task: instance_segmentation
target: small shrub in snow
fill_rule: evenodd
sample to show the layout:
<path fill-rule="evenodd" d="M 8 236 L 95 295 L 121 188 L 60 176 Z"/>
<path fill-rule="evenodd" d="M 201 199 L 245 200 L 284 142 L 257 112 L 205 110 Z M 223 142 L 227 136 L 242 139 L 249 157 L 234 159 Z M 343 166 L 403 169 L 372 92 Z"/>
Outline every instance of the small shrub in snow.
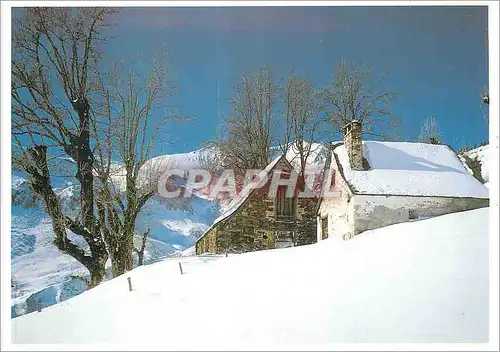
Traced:
<path fill-rule="evenodd" d="M 484 184 L 485 182 L 482 176 L 481 170 L 482 166 L 480 159 L 476 156 L 472 157 L 472 158 L 465 154 L 461 154 L 464 160 L 467 165 L 471 170 L 473 172 L 473 176 L 477 179 L 482 183 Z"/>
<path fill-rule="evenodd" d="M 409 218 L 410 220 L 414 220 L 419 218 L 418 212 L 414 209 L 409 209 Z"/>
<path fill-rule="evenodd" d="M 368 161 L 364 156 L 362 161 L 363 163 L 363 170 L 366 171 L 370 170 L 370 168 L 371 168 L 369 163 Z"/>

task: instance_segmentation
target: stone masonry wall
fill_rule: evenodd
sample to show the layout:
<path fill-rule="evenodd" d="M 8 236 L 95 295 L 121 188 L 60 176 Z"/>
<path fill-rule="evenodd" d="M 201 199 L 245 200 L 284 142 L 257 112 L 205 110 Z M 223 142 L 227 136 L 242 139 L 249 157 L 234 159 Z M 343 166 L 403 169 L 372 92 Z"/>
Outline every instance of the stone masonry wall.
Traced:
<path fill-rule="evenodd" d="M 277 221 L 275 214 L 275 197 L 268 197 L 269 184 L 254 192 L 238 210 L 232 216 L 216 225 L 213 229 L 196 243 L 196 254 L 202 254 L 207 249 L 214 253 L 235 252 L 240 253 L 275 248 L 285 240 L 293 241 L 295 245 L 302 245 L 316 242 L 316 216 L 314 212 L 317 202 L 317 198 L 296 198 L 295 207 L 295 216 L 293 221 Z M 294 232 L 294 237 L 287 235 L 286 232 Z M 285 168 L 286 164 L 276 166 Z M 211 245 L 204 245 L 208 241 Z"/>
<path fill-rule="evenodd" d="M 218 228 L 214 227 L 200 239 L 196 242 L 196 254 L 207 253 L 215 253 L 216 251 L 216 237 L 217 229 Z"/>

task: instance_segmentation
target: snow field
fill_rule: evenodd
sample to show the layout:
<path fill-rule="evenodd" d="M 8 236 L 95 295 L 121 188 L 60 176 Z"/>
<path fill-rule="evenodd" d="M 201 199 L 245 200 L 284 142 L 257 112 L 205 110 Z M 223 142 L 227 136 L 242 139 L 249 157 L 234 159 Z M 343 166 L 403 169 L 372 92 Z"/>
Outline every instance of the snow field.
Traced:
<path fill-rule="evenodd" d="M 253 346 L 264 343 L 281 345 L 316 344 L 339 342 L 485 342 L 488 338 L 488 230 L 487 225 L 489 208 L 485 208 L 426 220 L 394 225 L 364 233 L 349 241 L 331 239 L 307 246 L 234 255 L 228 257 L 207 255 L 167 259 L 161 262 L 141 267 L 64 302 L 13 320 L 13 340 L 18 343 L 115 343 L 145 346 L 153 343 L 168 346 Z M 127 276 L 132 278 L 133 292 L 128 291 Z M 182 263 L 184 274 L 180 274 L 178 262 Z"/>

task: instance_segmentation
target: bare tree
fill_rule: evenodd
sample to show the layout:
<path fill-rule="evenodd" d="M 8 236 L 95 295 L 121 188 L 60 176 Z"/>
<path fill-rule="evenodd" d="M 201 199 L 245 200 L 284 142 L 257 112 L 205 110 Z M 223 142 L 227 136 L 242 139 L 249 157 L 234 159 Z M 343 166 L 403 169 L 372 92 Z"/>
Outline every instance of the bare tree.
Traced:
<path fill-rule="evenodd" d="M 91 287 L 96 285 L 105 277 L 105 263 L 110 256 L 114 277 L 132 269 L 132 257 L 135 250 L 142 257 L 150 230 L 145 231 L 138 249 L 134 248 L 135 225 L 139 213 L 146 203 L 156 192 L 160 169 L 167 166 L 148 161 L 165 119 L 151 119 L 152 114 L 161 112 L 171 88 L 166 79 L 166 69 L 161 54 L 154 57 L 148 77 L 144 80 L 122 65 L 116 65 L 110 73 L 105 74 L 94 41 L 103 37 L 97 35 L 106 14 L 113 12 L 105 9 L 35 9 L 28 10 L 25 18 L 19 22 L 14 36 L 16 45 L 13 55 L 13 136 L 17 143 L 15 163 L 29 175 L 31 188 L 43 199 L 46 210 L 52 221 L 58 248 L 80 261 L 91 272 Z M 50 181 L 63 160 L 69 160 L 68 170 L 76 169 L 75 176 L 80 186 L 78 215 L 74 218 L 65 213 Z M 67 230 L 83 237 L 89 246 L 90 255 L 68 239 Z M 179 117 L 169 113 L 168 118 Z"/>
<path fill-rule="evenodd" d="M 399 126 L 399 121 L 391 112 L 391 105 L 398 94 L 385 90 L 382 77 L 376 80 L 372 77 L 371 69 L 366 65 L 358 64 L 353 64 L 351 68 L 343 61 L 334 75 L 331 84 L 319 91 L 318 97 L 323 104 L 322 108 L 326 113 L 326 120 L 332 124 L 335 133 L 341 132 L 344 126 L 353 120 L 358 120 L 361 122 L 364 134 L 369 134 L 387 138 L 395 135 Z"/>
<path fill-rule="evenodd" d="M 421 142 L 433 144 L 440 144 L 441 139 L 441 135 L 440 133 L 437 119 L 433 116 L 428 116 L 430 117 L 425 118 L 421 127 L 421 132 L 419 136 L 419 141 Z"/>
<path fill-rule="evenodd" d="M 13 30 L 12 65 L 12 134 L 16 143 L 14 160 L 28 175 L 32 188 L 43 200 L 47 213 L 51 218 L 55 236 L 54 243 L 59 249 L 75 258 L 87 268 L 91 275 L 90 287 L 100 283 L 105 276 L 105 265 L 108 255 L 101 234 L 104 225 L 94 216 L 94 157 L 91 145 L 90 136 L 92 114 L 90 98 L 94 91 L 92 68 L 97 65 L 99 58 L 96 42 L 104 39 L 99 32 L 104 28 L 107 15 L 113 12 L 108 8 L 28 8 L 23 16 L 14 23 Z M 54 191 L 51 181 L 48 153 L 65 155 L 74 162 L 75 176 L 80 186 L 78 217 L 73 218 L 63 214 L 59 200 Z M 72 242 L 67 235 L 68 230 L 84 238 L 88 245 L 89 253 Z"/>
<path fill-rule="evenodd" d="M 275 113 L 278 96 L 278 88 L 271 70 L 267 66 L 254 75 L 243 75 L 240 82 L 235 89 L 235 94 L 231 101 L 231 115 L 225 121 L 219 132 L 221 136 L 219 140 L 211 142 L 210 146 L 214 147 L 219 157 L 218 161 L 222 167 L 240 170 L 263 168 L 270 162 L 270 149 L 272 142 L 272 135 L 275 118 Z"/>
<path fill-rule="evenodd" d="M 142 208 L 156 193 L 161 170 L 166 166 L 161 163 L 150 161 L 153 149 L 167 118 L 181 118 L 172 114 L 161 116 L 168 96 L 171 92 L 171 87 L 167 79 L 167 71 L 163 53 L 154 56 L 148 77 L 145 81 L 122 65 L 116 65 L 109 76 L 107 84 L 99 75 L 99 87 L 102 93 L 104 105 L 104 115 L 108 119 L 101 124 L 95 123 L 94 132 L 97 148 L 97 156 L 96 171 L 100 181 L 98 207 L 100 220 L 108 222 L 105 238 L 112 264 L 113 276 L 120 275 L 132 269 L 134 251 L 138 253 L 141 261 L 149 232 L 149 228 L 142 234 L 142 243 L 139 249 L 134 249 L 134 238 L 137 218 Z M 117 159 L 118 167 L 113 168 L 111 162 L 113 154 Z M 160 114 L 159 118 L 152 119 L 152 114 Z M 106 126 L 104 131 L 101 126 Z"/>
<path fill-rule="evenodd" d="M 291 161 L 299 166 L 300 170 L 299 176 L 304 176 L 306 167 L 311 155 L 315 150 L 313 143 L 315 139 L 318 128 L 320 107 L 315 97 L 315 93 L 312 83 L 305 79 L 297 77 L 292 74 L 284 85 L 283 94 L 283 128 L 281 137 L 279 140 L 279 146 L 283 154 L 287 155 L 291 150 L 293 157 Z"/>

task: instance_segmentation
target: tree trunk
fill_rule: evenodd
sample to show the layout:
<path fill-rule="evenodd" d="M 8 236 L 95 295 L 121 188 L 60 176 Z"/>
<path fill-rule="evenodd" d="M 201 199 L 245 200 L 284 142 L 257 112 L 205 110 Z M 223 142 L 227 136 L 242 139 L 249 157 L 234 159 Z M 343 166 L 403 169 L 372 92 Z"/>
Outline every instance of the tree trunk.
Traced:
<path fill-rule="evenodd" d="M 60 203 L 52 187 L 50 180 L 50 175 L 47 163 L 47 148 L 44 146 L 37 146 L 27 151 L 31 159 L 25 171 L 30 175 L 30 182 L 35 192 L 43 198 L 47 212 L 52 222 L 53 230 L 55 234 L 54 244 L 63 252 L 70 255 L 77 260 L 88 269 L 91 275 L 91 280 L 90 287 L 94 287 L 104 279 L 106 274 L 105 270 L 105 266 L 108 256 L 104 243 L 99 234 L 93 233 L 87 228 L 78 222 L 64 216 L 61 209 Z M 66 231 L 68 229 L 77 235 L 84 237 L 90 248 L 91 256 L 87 255 L 84 250 L 68 239 Z M 92 229 L 97 228 L 93 226 Z"/>
<path fill-rule="evenodd" d="M 133 259 L 134 245 L 133 241 L 134 235 L 135 222 L 137 215 L 136 207 L 137 205 L 137 198 L 136 179 L 133 174 L 133 169 L 131 165 L 126 165 L 127 172 L 126 185 L 126 189 L 127 207 L 124 212 L 123 227 L 123 231 L 120 235 L 113 257 L 113 272 L 114 276 L 122 275 L 124 273 L 131 270 L 133 265 Z"/>
<path fill-rule="evenodd" d="M 79 135 L 71 135 L 71 140 L 72 148 L 71 153 L 77 165 L 77 170 L 76 177 L 80 183 L 81 187 L 80 196 L 80 202 L 83 225 L 92 231 L 95 229 L 95 217 L 93 212 L 94 204 L 93 164 L 94 160 L 90 144 L 90 106 L 86 97 L 82 96 L 72 103 L 73 107 L 77 113 L 79 118 Z"/>
<path fill-rule="evenodd" d="M 125 232 L 120 239 L 119 243 L 114 252 L 112 258 L 112 269 L 114 277 L 124 274 L 126 272 L 131 270 L 133 265 L 133 253 L 134 249 L 133 242 L 133 230 L 132 233 L 128 232 L 129 233 Z"/>
<path fill-rule="evenodd" d="M 53 230 L 56 236 L 56 241 L 64 250 L 66 241 L 65 220 L 61 208 L 59 200 L 53 190 L 50 179 L 50 175 L 47 162 L 47 147 L 42 145 L 43 146 L 36 146 L 28 151 L 29 156 L 31 159 L 25 171 L 30 175 L 29 179 L 34 191 L 43 198 L 47 212 L 52 222 Z"/>
<path fill-rule="evenodd" d="M 142 266 L 143 265 L 144 257 L 144 251 L 139 251 L 137 252 L 138 256 L 138 266 Z"/>
<path fill-rule="evenodd" d="M 139 249 L 135 249 L 136 254 L 137 252 L 138 258 L 138 266 L 142 266 L 143 265 L 144 257 L 144 253 L 146 246 L 147 241 L 149 234 L 150 230 L 148 227 L 147 231 L 145 231 L 142 237 L 141 246 Z"/>
<path fill-rule="evenodd" d="M 87 269 L 89 269 L 91 276 L 89 287 L 90 288 L 92 288 L 100 284 L 106 277 L 106 271 L 105 266 L 107 259 L 108 258 L 103 257 L 95 260 L 95 265 L 94 265 Z"/>

